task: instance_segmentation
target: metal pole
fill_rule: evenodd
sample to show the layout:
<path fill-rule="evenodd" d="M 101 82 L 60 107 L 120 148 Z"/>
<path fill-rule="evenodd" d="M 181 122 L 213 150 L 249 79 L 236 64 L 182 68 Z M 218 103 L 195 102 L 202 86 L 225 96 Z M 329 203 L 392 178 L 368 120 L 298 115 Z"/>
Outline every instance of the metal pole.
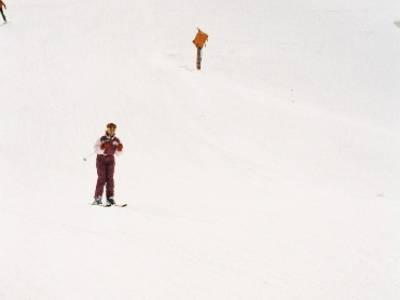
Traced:
<path fill-rule="evenodd" d="M 199 71 L 201 68 L 202 52 L 201 54 L 202 48 L 198 48 L 197 46 L 197 53 L 196 66 Z"/>

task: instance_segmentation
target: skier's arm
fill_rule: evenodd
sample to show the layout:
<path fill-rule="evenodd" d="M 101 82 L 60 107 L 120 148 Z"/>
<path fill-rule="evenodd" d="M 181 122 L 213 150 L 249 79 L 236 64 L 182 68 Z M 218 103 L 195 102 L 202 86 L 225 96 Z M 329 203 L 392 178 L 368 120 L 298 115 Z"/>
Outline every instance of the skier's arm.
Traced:
<path fill-rule="evenodd" d="M 102 144 L 103 144 L 100 139 L 98 139 L 95 144 L 94 147 L 95 152 L 98 154 L 104 154 L 104 149 L 102 149 Z"/>
<path fill-rule="evenodd" d="M 115 142 L 116 150 L 115 154 L 118 156 L 122 153 L 123 147 L 123 145 L 119 139 L 116 141 Z"/>

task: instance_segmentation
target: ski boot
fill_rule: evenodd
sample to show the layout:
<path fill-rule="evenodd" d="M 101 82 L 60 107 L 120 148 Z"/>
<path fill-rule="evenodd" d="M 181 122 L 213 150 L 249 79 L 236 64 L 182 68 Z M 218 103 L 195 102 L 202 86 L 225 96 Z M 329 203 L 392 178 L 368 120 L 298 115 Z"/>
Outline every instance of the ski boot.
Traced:
<path fill-rule="evenodd" d="M 95 198 L 93 202 L 90 204 L 95 205 L 102 205 L 102 202 L 101 197 L 96 197 L 98 198 Z"/>
<path fill-rule="evenodd" d="M 106 205 L 104 206 L 111 206 L 116 204 L 113 197 L 107 197 Z"/>

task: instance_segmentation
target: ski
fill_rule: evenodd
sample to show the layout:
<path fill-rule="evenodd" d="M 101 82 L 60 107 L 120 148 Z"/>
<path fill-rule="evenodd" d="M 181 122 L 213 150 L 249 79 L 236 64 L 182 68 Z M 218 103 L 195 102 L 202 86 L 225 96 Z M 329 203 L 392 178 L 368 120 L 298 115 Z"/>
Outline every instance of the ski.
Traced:
<path fill-rule="evenodd" d="M 110 205 L 104 204 L 101 206 L 108 207 L 114 207 L 112 206 L 117 207 L 125 207 L 128 205 L 125 203 L 121 204 L 116 204 Z"/>
<path fill-rule="evenodd" d="M 113 207 L 111 206 L 120 207 L 126 207 L 127 205 L 127 203 L 119 204 L 110 205 L 104 204 L 97 204 L 89 203 L 89 204 L 94 206 L 109 207 Z"/>

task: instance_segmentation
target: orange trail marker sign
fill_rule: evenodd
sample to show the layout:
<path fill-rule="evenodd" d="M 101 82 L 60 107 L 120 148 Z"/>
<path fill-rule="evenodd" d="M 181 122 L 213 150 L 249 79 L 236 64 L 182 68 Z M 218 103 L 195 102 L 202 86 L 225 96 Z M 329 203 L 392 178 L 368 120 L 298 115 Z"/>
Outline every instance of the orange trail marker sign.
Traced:
<path fill-rule="evenodd" d="M 202 53 L 202 49 L 205 45 L 205 44 L 208 40 L 208 35 L 204 32 L 197 28 L 198 30 L 194 40 L 192 41 L 194 45 L 195 45 L 197 49 L 196 67 L 199 71 L 201 68 Z"/>

